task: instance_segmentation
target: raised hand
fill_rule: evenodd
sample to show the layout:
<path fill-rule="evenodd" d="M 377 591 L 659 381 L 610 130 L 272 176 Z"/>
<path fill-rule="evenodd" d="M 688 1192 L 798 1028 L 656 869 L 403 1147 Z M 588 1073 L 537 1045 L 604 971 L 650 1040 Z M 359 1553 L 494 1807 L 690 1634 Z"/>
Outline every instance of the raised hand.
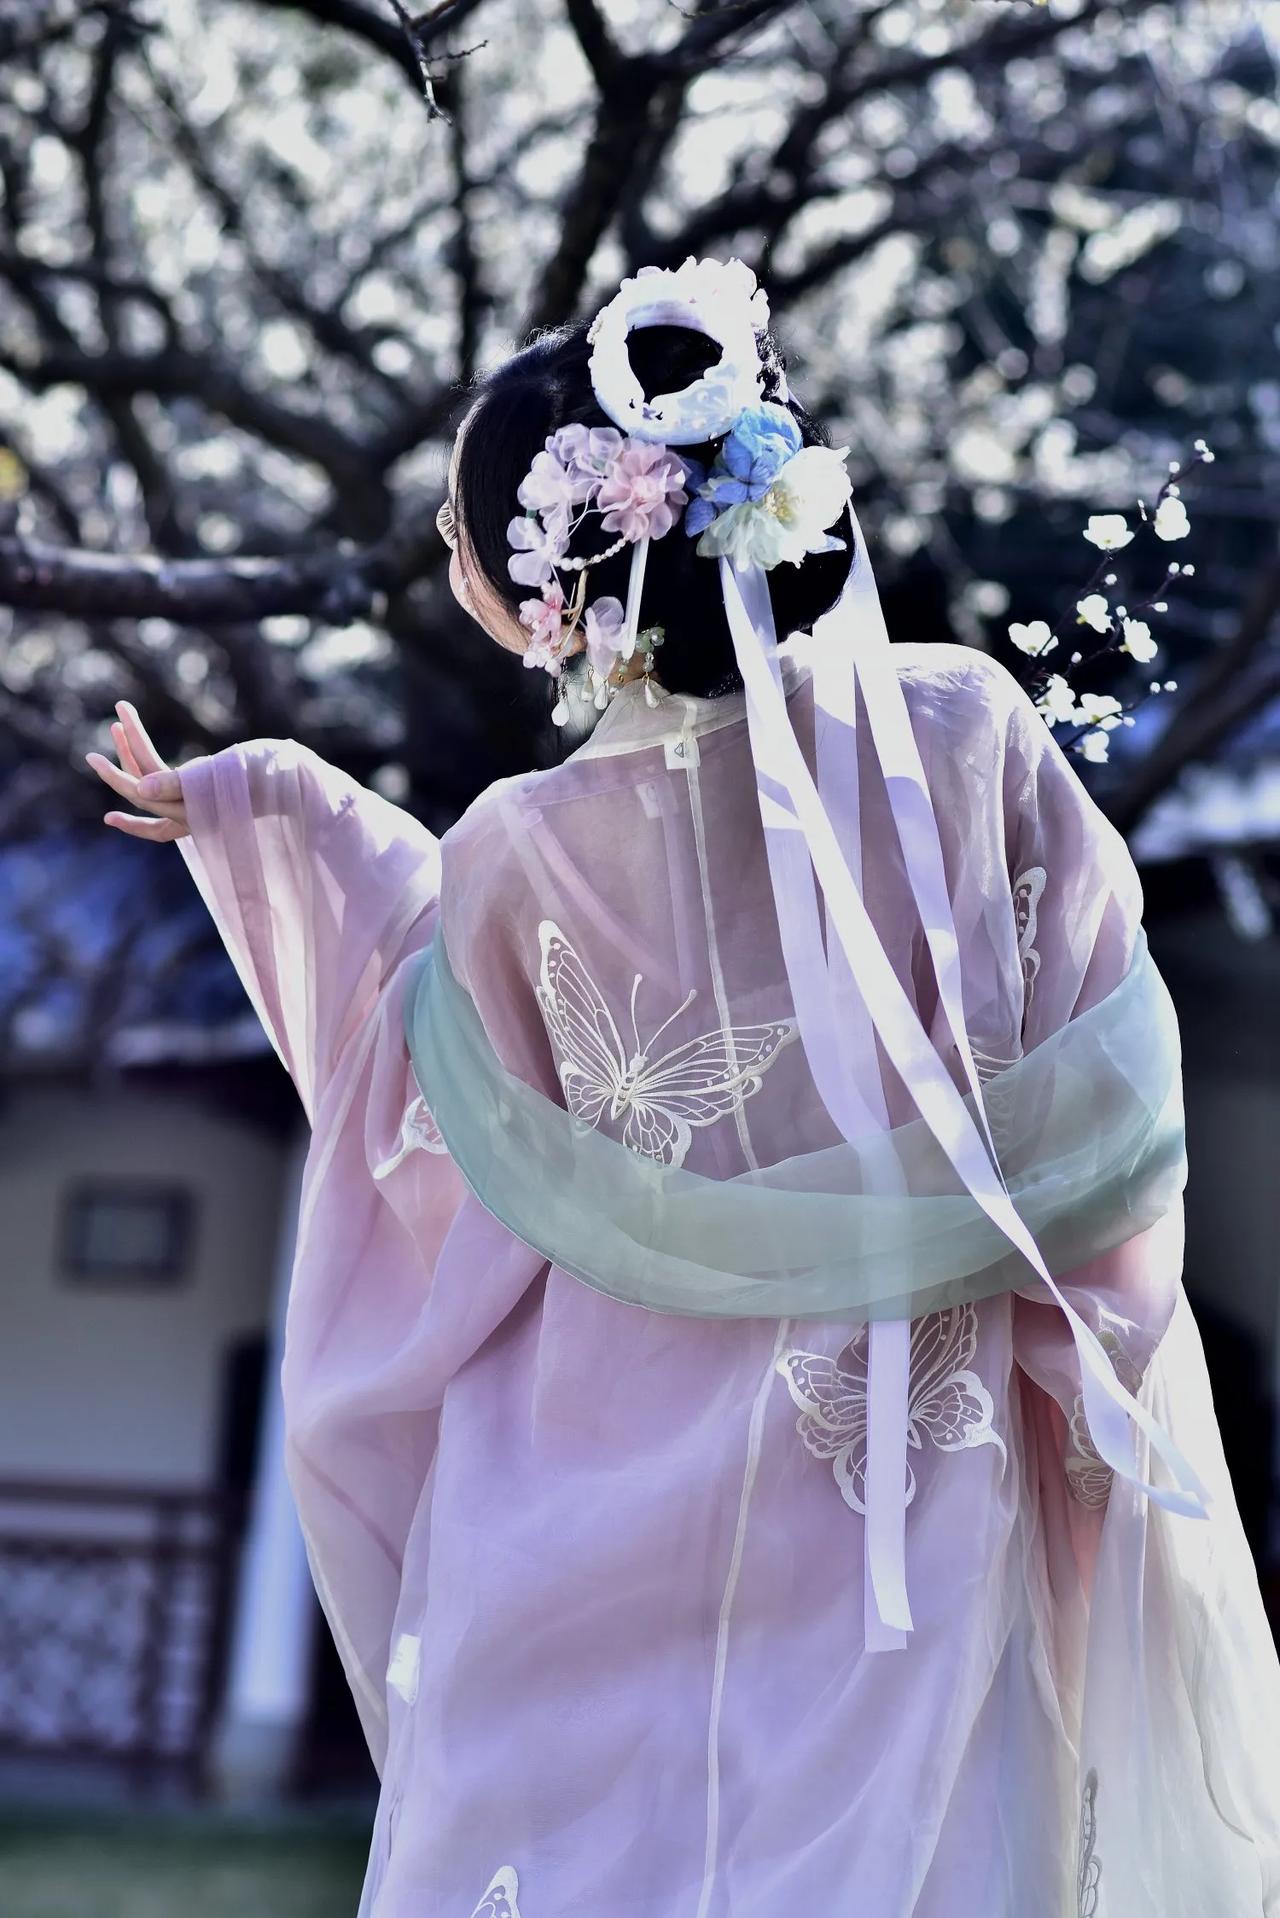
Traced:
<path fill-rule="evenodd" d="M 101 753 L 89 751 L 85 759 L 102 780 L 130 804 L 140 807 L 147 816 L 112 809 L 104 815 L 104 822 L 132 836 L 164 843 L 189 835 L 179 771 L 169 768 L 157 753 L 133 704 L 123 700 L 116 702 L 117 719 L 110 730 L 120 762 L 119 767 Z"/>

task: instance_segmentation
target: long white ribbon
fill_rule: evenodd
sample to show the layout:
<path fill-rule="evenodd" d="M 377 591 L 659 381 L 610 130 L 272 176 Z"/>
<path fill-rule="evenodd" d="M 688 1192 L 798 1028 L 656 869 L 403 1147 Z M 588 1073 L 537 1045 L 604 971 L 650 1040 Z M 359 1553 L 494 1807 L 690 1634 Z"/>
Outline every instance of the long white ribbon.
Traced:
<path fill-rule="evenodd" d="M 874 1320 L 867 1331 L 867 1420 L 865 1472 L 864 1639 L 868 1651 L 904 1649 L 913 1626 L 906 1580 L 906 1483 L 910 1389 L 911 1321 Z M 814 661 L 816 781 L 855 886 L 863 891 L 863 873 L 856 678 L 846 664 L 841 672 L 834 646 L 823 648 Z M 835 1030 L 843 1072 L 864 1088 L 880 1131 L 890 1123 L 872 1022 L 834 928 L 829 905 L 824 899 L 827 965 Z M 891 1159 L 877 1168 L 877 1190 L 905 1195 L 905 1180 Z M 771 610 L 767 638 L 773 633 Z"/>
<path fill-rule="evenodd" d="M 861 996 L 834 1010 L 832 977 L 824 953 L 813 865 L 796 815 L 787 807 L 775 807 L 762 786 L 759 797 L 766 828 L 766 848 L 784 958 L 798 1021 L 821 1099 L 845 1138 L 852 1139 L 883 1129 L 887 1120 L 874 1053 L 874 1038 Z M 867 1649 L 901 1649 L 911 1626 L 905 1579 L 905 1510 L 907 1391 L 910 1327 L 906 1320 L 874 1323 L 868 1334 L 868 1443 L 866 1489 L 865 1619 Z M 764 664 L 782 701 L 780 659 L 772 642 L 772 614 L 767 597 L 759 616 L 765 628 Z M 846 842 L 858 847 L 855 786 L 853 814 L 844 820 Z M 859 1049 L 859 1020 L 865 1025 L 865 1045 Z M 837 791 L 847 803 L 849 789 L 841 782 Z M 866 1069 L 867 1045 L 873 1070 Z"/>
<path fill-rule="evenodd" d="M 975 1096 L 981 1132 L 938 1055 L 879 940 L 792 727 L 771 653 L 775 646 L 765 574 L 720 560 L 725 608 L 746 693 L 749 728 L 766 841 L 785 831 L 785 844 L 802 834 L 843 953 L 881 1042 L 919 1111 L 973 1198 L 1043 1280 L 1067 1318 L 1081 1363 L 1086 1419 L 1099 1454 L 1110 1467 L 1165 1508 L 1190 1516 L 1206 1517 L 1210 1494 L 1170 1436 L 1119 1381 L 1097 1337 L 1058 1287 L 1008 1193 L 995 1155 L 958 998 L 958 948 L 933 811 L 876 598 L 862 688 L 912 886 L 950 1025 Z M 802 1040 L 824 1103 L 846 1137 L 843 1098 L 827 1101 L 822 1057 L 840 1056 L 828 984 L 818 1022 L 808 1027 L 797 1003 Z M 850 675 L 863 639 L 848 590 L 838 606 L 820 625 L 823 646 L 844 638 Z M 1129 1419 L 1143 1431 L 1175 1479 L 1175 1488 L 1158 1487 L 1143 1479 L 1136 1468 Z M 802 889 L 785 882 L 797 863 L 789 860 L 780 890 L 770 855 L 780 925 L 794 912 L 800 930 L 808 925 Z M 870 564 L 853 515 L 858 542 L 854 579 Z M 862 609 L 870 610 L 869 594 L 858 591 Z"/>
<path fill-rule="evenodd" d="M 639 629 L 639 620 L 650 540 L 647 534 L 633 545 L 623 629 L 620 641 L 620 657 L 629 661 L 635 650 Z"/>

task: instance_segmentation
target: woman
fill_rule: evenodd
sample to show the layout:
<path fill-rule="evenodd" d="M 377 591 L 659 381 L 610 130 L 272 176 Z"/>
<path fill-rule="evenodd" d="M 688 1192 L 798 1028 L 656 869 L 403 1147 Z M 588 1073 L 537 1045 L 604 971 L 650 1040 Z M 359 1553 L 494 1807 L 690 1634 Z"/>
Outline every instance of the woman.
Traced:
<path fill-rule="evenodd" d="M 597 706 L 597 725 L 559 767 L 493 785 L 441 840 L 292 741 L 253 741 L 166 770 L 127 703 L 113 732 L 121 762 L 90 761 L 141 812 L 105 816 L 135 836 L 177 840 L 312 1123 L 282 1372 L 290 1472 L 316 1581 L 383 1781 L 360 1918 L 786 1918 L 825 1911 L 869 1918 L 1197 1918 L 1280 1912 L 1280 1676 L 1222 1458 L 1199 1345 L 1180 1282 L 1182 1169 L 1175 1036 L 1143 939 L 1135 869 L 1016 682 L 983 655 L 950 645 L 885 648 L 839 454 L 789 394 L 761 295 L 745 268 L 698 263 L 629 283 L 593 325 L 544 336 L 479 386 L 459 432 L 442 519 L 455 595 L 492 638 L 556 679 L 556 720 Z"/>

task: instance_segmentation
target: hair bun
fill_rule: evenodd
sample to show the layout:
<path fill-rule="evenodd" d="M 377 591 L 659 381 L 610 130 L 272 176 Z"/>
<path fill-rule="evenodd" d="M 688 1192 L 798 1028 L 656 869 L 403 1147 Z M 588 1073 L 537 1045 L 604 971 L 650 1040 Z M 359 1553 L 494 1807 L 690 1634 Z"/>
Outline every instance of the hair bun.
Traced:
<path fill-rule="evenodd" d="M 515 618 L 528 590 L 515 585 L 508 572 L 508 526 L 516 509 L 516 492 L 548 438 L 564 425 L 610 426 L 592 391 L 585 326 L 548 330 L 477 385 L 459 448 L 455 476 L 455 500 L 469 561 Z M 696 544 L 679 525 L 649 548 L 641 624 L 661 624 L 665 632 L 657 673 L 666 690 L 708 698 L 742 689 L 716 567 L 696 555 Z M 767 577 L 779 637 L 806 631 L 840 598 L 852 559 L 846 548 L 774 568 Z M 654 326 L 638 330 L 629 338 L 632 366 L 647 395 L 682 389 L 706 370 L 720 351 L 714 341 L 684 326 Z M 828 445 L 828 437 L 788 390 L 784 359 L 772 332 L 757 334 L 764 399 L 787 406 L 806 445 Z M 590 568 L 591 598 L 611 596 L 626 604 L 630 557 L 624 552 Z M 719 441 L 679 450 L 710 467 Z"/>

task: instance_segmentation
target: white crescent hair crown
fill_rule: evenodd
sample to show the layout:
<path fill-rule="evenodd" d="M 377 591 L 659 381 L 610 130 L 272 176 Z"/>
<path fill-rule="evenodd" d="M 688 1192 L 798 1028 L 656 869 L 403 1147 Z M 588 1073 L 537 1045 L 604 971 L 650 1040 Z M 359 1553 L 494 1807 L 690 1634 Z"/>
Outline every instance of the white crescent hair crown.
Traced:
<path fill-rule="evenodd" d="M 648 266 L 623 282 L 614 298 L 598 313 L 587 335 L 592 347 L 590 372 L 594 393 L 603 411 L 632 437 L 674 445 L 699 444 L 726 434 L 740 413 L 762 398 L 763 370 L 755 336 L 769 327 L 769 304 L 752 271 L 740 260 L 690 259 L 675 271 Z M 627 345 L 630 332 L 657 325 L 674 325 L 702 333 L 721 346 L 721 359 L 684 389 L 646 399 L 630 361 Z"/>
<path fill-rule="evenodd" d="M 523 513 L 508 524 L 510 578 L 540 593 L 520 604 L 520 620 L 531 636 L 522 660 L 558 679 L 571 650 L 586 650 L 589 697 L 601 709 L 623 683 L 618 671 L 641 648 L 647 701 L 657 703 L 649 680 L 663 628 L 638 629 L 649 544 L 670 534 L 679 521 L 702 556 L 770 569 L 845 546 L 827 533 L 848 503 L 847 450 L 808 445 L 788 406 L 784 379 L 774 400 L 763 399 L 765 371 L 757 338 L 769 327 L 769 301 L 742 260 L 688 259 L 677 269 L 647 267 L 625 280 L 588 328 L 590 382 L 598 405 L 613 425 L 601 429 L 574 422 L 549 435 L 516 492 Z M 630 333 L 657 325 L 677 326 L 705 336 L 721 349 L 714 364 L 681 390 L 646 397 L 630 361 Z M 613 557 L 627 544 L 633 551 L 626 606 L 613 595 L 587 602 L 588 571 Z M 602 532 L 614 538 L 586 556 L 570 555 L 569 544 L 591 513 L 599 516 Z M 709 467 L 672 449 L 716 445 Z M 570 714 L 562 693 L 551 716 L 562 725 Z M 560 575 L 577 576 L 568 597 Z"/>

